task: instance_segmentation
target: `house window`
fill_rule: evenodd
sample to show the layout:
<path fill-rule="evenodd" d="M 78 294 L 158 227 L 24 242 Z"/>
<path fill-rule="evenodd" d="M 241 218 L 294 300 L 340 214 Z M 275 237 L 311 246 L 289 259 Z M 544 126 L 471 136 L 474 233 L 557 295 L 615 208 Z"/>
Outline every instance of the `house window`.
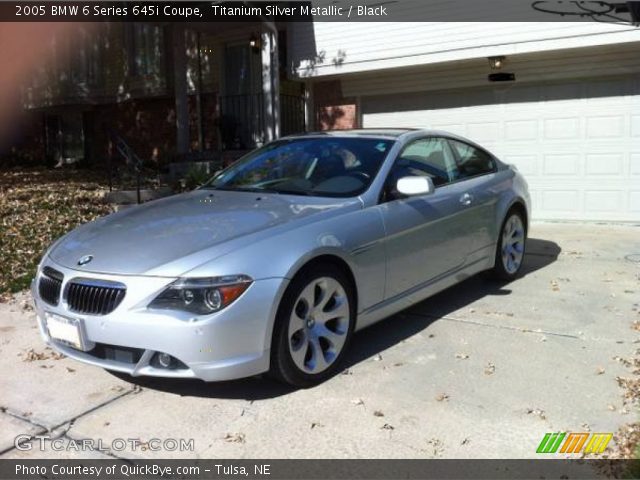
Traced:
<path fill-rule="evenodd" d="M 163 31 L 160 26 L 140 23 L 132 24 L 132 31 L 130 37 L 130 54 L 132 71 L 134 75 L 146 76 L 151 75 L 159 75 L 161 70 L 163 51 L 162 47 Z"/>
<path fill-rule="evenodd" d="M 69 45 L 70 57 L 70 67 L 71 77 L 74 82 L 79 84 L 94 85 L 98 84 L 101 76 L 102 54 L 102 47 L 104 40 L 102 33 L 98 32 L 91 34 L 82 29 L 79 39 Z"/>

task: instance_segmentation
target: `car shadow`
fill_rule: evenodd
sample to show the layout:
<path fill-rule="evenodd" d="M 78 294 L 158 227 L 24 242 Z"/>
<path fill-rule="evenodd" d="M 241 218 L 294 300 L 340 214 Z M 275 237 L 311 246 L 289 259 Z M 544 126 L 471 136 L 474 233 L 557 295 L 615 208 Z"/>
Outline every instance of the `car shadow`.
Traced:
<path fill-rule="evenodd" d="M 509 283 L 490 280 L 481 275 L 476 275 L 400 313 L 405 318 L 397 322 L 397 316 L 393 316 L 359 332 L 355 335 L 343 367 L 336 375 L 343 374 L 355 365 L 417 334 L 441 318 L 474 302 L 483 297 L 494 295 L 510 295 Z M 280 383 L 265 376 L 260 376 L 231 381 L 207 383 L 199 380 L 144 377 L 134 377 L 116 372 L 108 372 L 120 379 L 141 387 L 187 397 L 242 399 L 252 401 L 273 398 L 293 392 L 297 389 Z M 557 260 L 561 249 L 556 243 L 548 240 L 529 238 L 520 277 L 525 276 L 544 268 Z M 424 311 L 426 306 L 430 314 L 413 313 L 418 310 Z"/>
<path fill-rule="evenodd" d="M 390 317 L 363 330 L 356 335 L 346 359 L 343 371 L 419 333 L 438 320 L 477 301 L 483 297 L 511 295 L 512 291 L 509 287 L 510 282 L 492 280 L 485 275 L 481 274 L 472 277 L 433 296 L 397 314 L 403 316 L 402 321 L 395 321 L 397 316 Z M 527 250 L 521 270 L 519 278 L 523 277 L 546 267 L 557 260 L 562 249 L 554 242 L 530 237 L 527 241 Z"/>

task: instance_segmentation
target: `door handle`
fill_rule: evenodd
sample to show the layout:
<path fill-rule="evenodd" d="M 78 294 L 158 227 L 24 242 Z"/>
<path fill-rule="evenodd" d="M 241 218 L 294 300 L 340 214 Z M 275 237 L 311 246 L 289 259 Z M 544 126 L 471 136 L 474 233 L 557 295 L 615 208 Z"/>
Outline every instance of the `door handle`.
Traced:
<path fill-rule="evenodd" d="M 467 206 L 471 204 L 473 200 L 473 196 L 472 195 L 468 193 L 464 193 L 460 198 L 459 200 L 461 204 Z"/>

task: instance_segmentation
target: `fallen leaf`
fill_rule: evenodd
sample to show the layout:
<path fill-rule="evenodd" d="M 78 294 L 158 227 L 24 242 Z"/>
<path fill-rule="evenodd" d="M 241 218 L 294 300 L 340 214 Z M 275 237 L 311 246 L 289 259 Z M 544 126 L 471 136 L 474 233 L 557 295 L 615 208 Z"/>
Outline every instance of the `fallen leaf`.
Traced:
<path fill-rule="evenodd" d="M 373 412 L 373 415 L 377 417 L 384 417 L 384 413 L 382 411 L 378 410 L 377 410 Z"/>
<path fill-rule="evenodd" d="M 538 416 L 540 419 L 545 420 L 546 418 L 545 411 L 541 409 L 535 408 L 527 408 L 526 413 L 531 415 Z"/>
<path fill-rule="evenodd" d="M 445 393 L 440 393 L 435 397 L 436 401 L 441 402 L 449 399 L 449 395 Z"/>
<path fill-rule="evenodd" d="M 229 443 L 237 443 L 244 444 L 246 440 L 245 439 L 245 435 L 242 433 L 227 433 L 223 439 L 225 441 Z"/>
<path fill-rule="evenodd" d="M 495 373 L 495 369 L 496 369 L 495 365 L 491 362 L 488 362 L 488 363 L 484 370 L 484 374 L 487 375 L 491 375 Z"/>

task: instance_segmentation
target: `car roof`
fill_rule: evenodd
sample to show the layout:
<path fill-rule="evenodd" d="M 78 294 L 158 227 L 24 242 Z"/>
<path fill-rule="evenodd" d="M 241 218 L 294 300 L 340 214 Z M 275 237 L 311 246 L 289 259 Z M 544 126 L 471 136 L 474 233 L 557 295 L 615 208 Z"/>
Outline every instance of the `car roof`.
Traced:
<path fill-rule="evenodd" d="M 471 143 L 468 139 L 452 133 L 439 130 L 415 128 L 361 128 L 359 129 L 331 130 L 323 131 L 317 131 L 294 134 L 289 136 L 283 137 L 289 139 L 311 137 L 327 137 L 327 136 L 340 138 L 351 137 L 373 138 L 397 140 L 408 137 L 412 138 L 423 136 L 442 136 L 460 140 Z"/>
<path fill-rule="evenodd" d="M 362 128 L 358 129 L 333 130 L 321 131 L 317 131 L 295 134 L 283 138 L 291 138 L 306 137 L 321 136 L 344 137 L 363 137 L 386 138 L 396 139 L 405 134 L 424 130 L 411 128 Z"/>

